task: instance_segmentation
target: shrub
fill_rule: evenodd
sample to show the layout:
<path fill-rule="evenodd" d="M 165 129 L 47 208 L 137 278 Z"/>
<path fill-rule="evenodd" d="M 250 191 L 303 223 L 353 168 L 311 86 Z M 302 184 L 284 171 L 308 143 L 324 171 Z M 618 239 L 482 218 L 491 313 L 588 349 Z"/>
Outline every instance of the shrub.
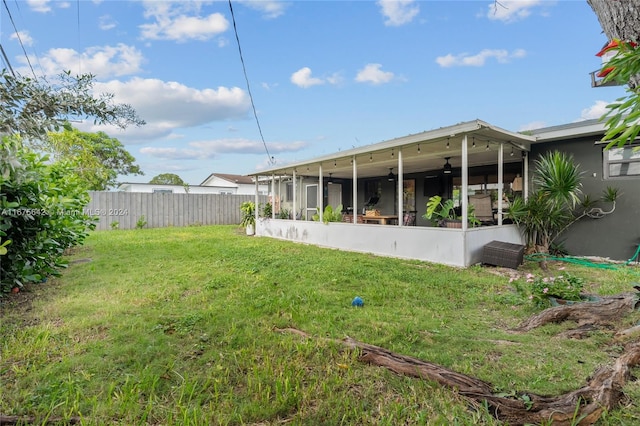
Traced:
<path fill-rule="evenodd" d="M 0 257 L 0 292 L 7 292 L 16 287 L 20 287 L 29 282 L 37 282 L 49 275 L 59 275 L 59 268 L 67 266 L 62 257 L 65 250 L 82 243 L 88 234 L 88 230 L 95 228 L 95 220 L 82 212 L 90 199 L 85 185 L 74 172 L 76 165 L 67 161 L 46 165 L 47 157 L 39 155 L 25 147 L 17 139 L 4 137 L 0 143 L 0 235 L 7 253 Z"/>
<path fill-rule="evenodd" d="M 334 222 L 342 222 L 343 218 L 342 213 L 342 209 L 343 207 L 341 203 L 334 210 L 332 206 L 328 205 L 325 208 L 322 217 L 323 223 Z M 317 207 L 317 213 L 312 216 L 313 221 L 320 221 L 320 207 Z"/>
<path fill-rule="evenodd" d="M 136 227 L 137 229 L 141 229 L 148 224 L 144 215 L 141 215 L 136 222 Z"/>
<path fill-rule="evenodd" d="M 569 301 L 581 301 L 581 292 L 584 286 L 584 280 L 567 272 L 561 275 L 545 277 L 537 277 L 532 274 L 527 274 L 526 279 L 526 284 L 519 289 L 529 293 L 528 297 L 535 306 L 545 308 L 551 306 L 550 299 L 552 297 Z"/>

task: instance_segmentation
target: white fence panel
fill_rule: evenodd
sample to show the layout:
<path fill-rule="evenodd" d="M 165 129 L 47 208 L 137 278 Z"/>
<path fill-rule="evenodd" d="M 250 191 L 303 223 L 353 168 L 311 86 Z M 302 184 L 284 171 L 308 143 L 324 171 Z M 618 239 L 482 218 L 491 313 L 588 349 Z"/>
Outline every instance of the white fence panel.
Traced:
<path fill-rule="evenodd" d="M 117 229 L 134 229 L 139 221 L 147 221 L 145 227 L 153 228 L 174 226 L 178 227 L 194 225 L 239 224 L 241 220 L 240 205 L 246 201 L 255 201 L 255 196 L 251 195 L 219 194 L 181 194 L 90 191 L 91 201 L 85 208 L 85 212 L 98 218 L 97 230 L 107 230 L 112 228 L 114 222 L 118 222 Z M 260 196 L 259 200 L 261 207 L 268 201 L 267 196 Z"/>

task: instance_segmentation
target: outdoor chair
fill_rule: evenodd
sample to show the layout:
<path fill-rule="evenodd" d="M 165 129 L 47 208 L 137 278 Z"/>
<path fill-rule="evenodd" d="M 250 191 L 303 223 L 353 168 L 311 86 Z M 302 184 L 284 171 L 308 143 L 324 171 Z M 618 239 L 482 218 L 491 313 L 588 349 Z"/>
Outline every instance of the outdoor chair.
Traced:
<path fill-rule="evenodd" d="M 417 211 L 409 211 L 404 213 L 403 224 L 405 226 L 416 226 L 416 223 Z"/>
<path fill-rule="evenodd" d="M 490 194 L 477 194 L 469 196 L 469 204 L 474 206 L 474 213 L 476 218 L 483 224 L 494 224 L 495 220 L 492 207 L 492 203 Z"/>

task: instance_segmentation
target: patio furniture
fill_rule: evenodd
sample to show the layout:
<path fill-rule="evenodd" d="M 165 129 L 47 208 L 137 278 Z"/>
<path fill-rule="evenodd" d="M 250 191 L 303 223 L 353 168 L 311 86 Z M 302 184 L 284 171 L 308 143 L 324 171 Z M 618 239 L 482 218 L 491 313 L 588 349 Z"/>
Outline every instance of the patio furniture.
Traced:
<path fill-rule="evenodd" d="M 375 223 L 384 225 L 389 224 L 393 221 L 397 220 L 399 216 L 395 215 L 375 215 L 377 216 L 370 215 L 366 215 L 362 218 L 364 223 Z"/>
<path fill-rule="evenodd" d="M 476 218 L 483 224 L 495 224 L 495 219 L 492 207 L 492 203 L 490 194 L 477 194 L 469 196 L 469 204 L 474 206 L 474 213 Z"/>
<path fill-rule="evenodd" d="M 523 263 L 524 251 L 524 245 L 495 241 L 495 240 L 483 246 L 482 263 L 497 266 L 507 267 L 513 269 L 517 269 L 519 265 Z"/>
<path fill-rule="evenodd" d="M 404 213 L 403 224 L 405 226 L 416 226 L 417 211 L 409 211 Z"/>

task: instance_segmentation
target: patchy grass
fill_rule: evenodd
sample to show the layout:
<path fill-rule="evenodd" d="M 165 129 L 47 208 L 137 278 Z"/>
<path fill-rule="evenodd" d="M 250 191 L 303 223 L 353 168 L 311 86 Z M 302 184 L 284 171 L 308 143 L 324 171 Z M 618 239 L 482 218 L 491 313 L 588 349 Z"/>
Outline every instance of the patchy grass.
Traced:
<path fill-rule="evenodd" d="M 601 331 L 584 340 L 566 340 L 554 336 L 572 324 L 550 325 L 526 334 L 512 334 L 510 330 L 536 311 L 525 295 L 516 291 L 511 270 L 487 267 L 461 269 L 413 261 L 342 252 L 264 238 L 249 238 L 233 226 L 221 226 L 96 232 L 70 256 L 72 264 L 62 276 L 1 301 L 0 414 L 34 416 L 38 420 L 79 416 L 86 425 L 121 424 L 203 425 L 272 424 L 288 423 L 309 425 L 368 424 L 493 425 L 498 423 L 482 408 L 471 409 L 456 393 L 426 381 L 400 377 L 386 370 L 359 363 L 356 355 L 324 339 L 302 340 L 299 336 L 276 333 L 273 328 L 294 327 L 316 336 L 339 339 L 345 336 L 436 363 L 492 383 L 498 391 L 558 394 L 580 387 L 598 366 L 610 364 L 622 350 L 622 343 L 613 341 L 611 333 Z M 639 280 L 637 270 L 629 266 L 616 271 L 550 262 L 550 275 L 563 268 L 586 280 L 586 290 L 603 295 L 631 291 L 631 281 Z M 599 425 L 631 424 L 640 420 L 640 410 L 634 399 L 640 396 L 640 386 L 633 381 L 625 390 L 631 398 L 625 408 L 607 414 Z M 526 263 L 517 274 L 542 273 L 535 263 Z M 364 308 L 350 306 L 355 295 L 364 298 Z M 635 314 L 624 321 L 630 326 L 640 318 Z"/>

